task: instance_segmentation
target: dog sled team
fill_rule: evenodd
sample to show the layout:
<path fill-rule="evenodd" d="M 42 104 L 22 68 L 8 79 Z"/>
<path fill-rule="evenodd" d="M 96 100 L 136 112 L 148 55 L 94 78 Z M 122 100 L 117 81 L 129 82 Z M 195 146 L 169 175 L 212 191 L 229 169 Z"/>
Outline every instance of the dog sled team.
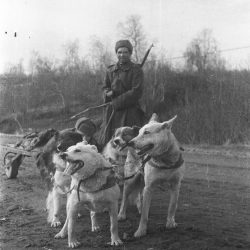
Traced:
<path fill-rule="evenodd" d="M 103 89 L 106 112 L 104 119 L 104 125 L 101 131 L 100 147 L 92 136 L 96 131 L 95 125 L 89 118 L 82 118 L 78 120 L 74 129 L 66 129 L 55 134 L 44 147 L 42 152 L 37 156 L 37 165 L 42 175 L 47 181 L 49 188 L 47 200 L 48 221 L 52 227 L 62 226 L 61 230 L 54 237 L 58 239 L 68 237 L 68 247 L 75 248 L 80 245 L 75 232 L 78 215 L 83 207 L 88 207 L 90 214 L 92 231 L 97 231 L 100 227 L 97 220 L 96 213 L 108 211 L 110 218 L 111 245 L 118 245 L 122 244 L 118 231 L 118 222 L 126 219 L 129 205 L 134 204 L 138 209 L 139 225 L 133 236 L 137 238 L 146 235 L 150 204 L 156 188 L 164 182 L 168 184 L 170 195 L 170 199 L 166 224 L 167 228 L 176 228 L 175 215 L 181 183 L 184 173 L 185 166 L 180 147 L 171 129 L 176 117 L 162 123 L 154 113 L 149 120 L 145 121 L 144 114 L 139 104 L 143 89 L 143 75 L 142 66 L 146 59 L 148 51 L 141 65 L 132 63 L 131 58 L 133 47 L 127 39 L 116 42 L 115 51 L 118 59 L 117 63 L 108 67 Z M 66 209 L 66 219 L 63 225 L 61 213 L 62 208 Z"/>
<path fill-rule="evenodd" d="M 139 226 L 133 237 L 141 237 L 146 235 L 148 218 L 151 200 L 156 188 L 164 182 L 168 184 L 170 195 L 170 199 L 166 224 L 167 229 L 177 227 L 175 220 L 175 212 L 177 207 L 179 191 L 185 168 L 180 147 L 171 129 L 176 117 L 164 122 L 160 122 L 157 115 L 153 114 L 149 122 L 140 128 L 136 126 L 125 126 L 116 129 L 114 135 L 100 152 L 91 135 L 95 132 L 95 126 L 90 119 L 82 118 L 75 129 L 66 129 L 55 133 L 37 157 L 37 165 L 42 175 L 47 181 L 49 188 L 47 203 L 48 221 L 52 227 L 58 227 L 62 225 L 62 211 L 66 208 L 66 219 L 62 228 L 54 237 L 58 239 L 68 237 L 68 247 L 75 248 L 80 245 L 75 232 L 78 215 L 83 208 L 87 207 L 90 213 L 92 231 L 97 231 L 100 227 L 97 220 L 96 213 L 108 211 L 110 218 L 111 245 L 120 245 L 123 241 L 119 238 L 118 229 L 118 222 L 127 219 L 126 212 L 130 205 L 137 206 L 140 219 Z"/>

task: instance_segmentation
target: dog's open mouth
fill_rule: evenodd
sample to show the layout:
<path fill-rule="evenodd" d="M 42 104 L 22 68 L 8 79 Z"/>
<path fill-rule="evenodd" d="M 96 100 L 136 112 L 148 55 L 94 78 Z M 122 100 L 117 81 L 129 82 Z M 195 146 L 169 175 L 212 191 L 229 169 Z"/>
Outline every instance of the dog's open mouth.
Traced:
<path fill-rule="evenodd" d="M 75 160 L 77 161 L 68 161 L 68 163 L 64 171 L 65 174 L 72 175 L 74 174 L 80 169 L 84 166 L 84 162 L 80 160 Z"/>
<path fill-rule="evenodd" d="M 119 151 L 121 151 L 128 146 L 128 143 L 124 141 L 119 140 L 115 140 L 114 142 L 113 140 L 113 147 Z"/>
<path fill-rule="evenodd" d="M 140 148 L 138 152 L 136 153 L 140 156 L 142 156 L 149 152 L 154 146 L 154 144 L 149 144 L 147 145 L 143 146 L 145 147 Z"/>
<path fill-rule="evenodd" d="M 119 151 L 121 151 L 127 147 L 129 145 L 128 142 L 125 143 L 119 146 Z"/>
<path fill-rule="evenodd" d="M 119 140 L 114 140 L 113 143 L 113 147 L 120 151 L 121 151 L 122 146 L 123 148 L 124 143 L 123 143 Z"/>

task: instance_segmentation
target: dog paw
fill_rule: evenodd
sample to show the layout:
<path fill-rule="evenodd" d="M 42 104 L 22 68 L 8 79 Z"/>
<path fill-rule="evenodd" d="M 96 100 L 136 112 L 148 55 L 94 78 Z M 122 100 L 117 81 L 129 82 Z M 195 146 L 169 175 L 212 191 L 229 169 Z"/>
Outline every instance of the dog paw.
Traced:
<path fill-rule="evenodd" d="M 126 214 L 119 214 L 118 217 L 118 221 L 122 221 L 126 220 Z"/>
<path fill-rule="evenodd" d="M 92 229 L 91 228 L 92 232 L 96 232 L 100 231 L 100 226 L 96 225 L 91 227 L 93 228 Z"/>
<path fill-rule="evenodd" d="M 123 243 L 120 239 L 119 237 L 113 237 L 112 239 L 111 237 L 111 241 L 110 245 L 115 246 L 122 245 Z"/>
<path fill-rule="evenodd" d="M 51 223 L 51 227 L 57 227 L 61 226 L 62 223 L 58 220 L 53 220 Z"/>
<path fill-rule="evenodd" d="M 81 244 L 79 241 L 75 240 L 70 240 L 72 241 L 68 241 L 68 247 L 72 248 L 76 248 L 80 246 Z"/>
<path fill-rule="evenodd" d="M 174 219 L 168 219 L 166 224 L 166 228 L 168 229 L 172 229 L 177 227 L 177 224 Z"/>
<path fill-rule="evenodd" d="M 137 238 L 147 235 L 146 234 L 147 229 L 145 228 L 140 228 L 134 233 L 134 237 Z"/>
<path fill-rule="evenodd" d="M 64 233 L 60 231 L 60 232 L 55 235 L 54 238 L 57 239 L 62 239 L 66 237 L 67 235 L 68 234 L 64 234 Z"/>

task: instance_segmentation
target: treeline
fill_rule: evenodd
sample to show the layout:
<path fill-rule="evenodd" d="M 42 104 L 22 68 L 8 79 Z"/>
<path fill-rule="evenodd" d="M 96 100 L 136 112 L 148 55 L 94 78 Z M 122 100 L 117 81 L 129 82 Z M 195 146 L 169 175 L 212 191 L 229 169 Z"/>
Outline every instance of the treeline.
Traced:
<path fill-rule="evenodd" d="M 212 70 L 204 71 L 203 73 L 197 72 L 187 72 L 189 71 L 178 72 L 171 70 L 167 65 L 160 65 L 157 69 L 156 78 L 155 80 L 151 71 L 146 72 L 146 84 L 147 92 L 145 96 L 146 105 L 149 113 L 154 112 L 160 113 L 163 120 L 168 119 L 177 114 L 178 119 L 174 127 L 177 136 L 182 142 L 195 144 L 200 143 L 216 144 L 218 145 L 236 143 L 249 143 L 250 139 L 250 71 L 242 70 L 243 71 Z"/>
<path fill-rule="evenodd" d="M 151 116 L 152 112 L 157 112 L 163 120 L 168 119 L 177 114 L 178 119 L 173 128 L 179 140 L 183 143 L 206 143 L 210 144 L 249 143 L 250 137 L 250 72 L 245 70 L 239 70 L 230 71 L 225 69 L 197 71 L 178 71 L 171 68 L 169 64 L 150 61 L 144 65 L 145 80 L 144 85 L 144 93 L 141 103 L 147 115 Z M 89 106 L 94 106 L 102 103 L 102 83 L 104 76 L 104 71 L 94 71 L 85 64 L 68 70 L 56 69 L 46 72 L 41 72 L 33 75 L 17 74 L 9 74 L 1 77 L 1 104 L 1 117 L 5 117 L 13 112 L 19 115 L 20 120 L 38 119 L 55 117 L 63 112 L 67 117 Z"/>
<path fill-rule="evenodd" d="M 168 54 L 159 48 L 157 54 L 152 50 L 146 63 L 143 68 L 145 74 L 144 93 L 141 103 L 148 118 L 154 111 L 161 115 L 162 121 L 178 114 L 178 119 L 173 128 L 179 140 L 183 143 L 206 143 L 211 144 L 250 143 L 250 70 L 229 70 L 225 60 L 221 57 L 217 42 L 212 35 L 212 30 L 204 29 L 188 44 L 183 56 L 184 66 L 174 68 L 172 63 L 167 60 Z M 79 53 L 79 40 L 64 45 L 64 58 L 58 62 L 42 56 L 37 52 L 33 52 L 30 61 L 29 74 L 25 73 L 22 62 L 9 68 L 7 72 L 0 77 L 0 116 L 3 118 L 13 113 L 17 114 L 22 124 L 27 124 L 31 121 L 46 118 L 57 120 L 59 115 L 70 116 L 88 107 L 97 105 L 102 103 L 102 86 L 106 67 L 115 61 L 114 48 L 109 42 L 94 36 L 91 40 L 91 45 L 87 56 L 80 58 Z M 134 48 L 132 58 L 136 63 L 141 63 L 147 48 L 149 47 L 148 40 L 138 16 L 133 15 L 128 17 L 126 21 L 118 24 L 119 37 L 130 40 Z M 100 109 L 95 118 L 100 125 L 102 117 L 102 113 Z"/>
<path fill-rule="evenodd" d="M 2 117 L 12 113 L 12 112 L 16 113 L 20 116 L 32 119 L 37 118 L 49 117 L 60 112 L 67 114 L 69 114 L 75 110 L 78 106 L 85 107 L 83 106 L 94 105 L 100 103 L 101 89 L 101 78 L 98 74 L 91 71 L 82 71 L 80 68 L 79 70 L 69 73 L 48 72 L 35 75 L 24 75 L 20 76 L 8 75 L 2 76 L 0 80 L 1 84 L 0 100 L 1 112 Z"/>

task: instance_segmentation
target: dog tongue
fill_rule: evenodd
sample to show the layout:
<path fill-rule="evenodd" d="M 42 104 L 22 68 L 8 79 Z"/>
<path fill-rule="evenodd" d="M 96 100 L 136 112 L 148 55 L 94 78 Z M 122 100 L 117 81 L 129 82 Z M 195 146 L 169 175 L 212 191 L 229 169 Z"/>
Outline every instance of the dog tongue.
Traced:
<path fill-rule="evenodd" d="M 64 173 L 68 174 L 69 175 L 73 175 L 75 173 L 84 166 L 84 162 L 80 161 L 76 161 L 78 162 L 68 162 L 64 171 Z"/>
<path fill-rule="evenodd" d="M 77 172 L 77 171 L 83 167 L 84 167 L 84 162 L 80 161 L 72 164 L 73 166 L 71 167 L 73 167 L 71 172 L 71 176 L 72 175 Z"/>
<path fill-rule="evenodd" d="M 66 167 L 64 171 L 65 174 L 71 175 L 71 173 L 72 163 L 67 162 L 66 165 Z"/>

